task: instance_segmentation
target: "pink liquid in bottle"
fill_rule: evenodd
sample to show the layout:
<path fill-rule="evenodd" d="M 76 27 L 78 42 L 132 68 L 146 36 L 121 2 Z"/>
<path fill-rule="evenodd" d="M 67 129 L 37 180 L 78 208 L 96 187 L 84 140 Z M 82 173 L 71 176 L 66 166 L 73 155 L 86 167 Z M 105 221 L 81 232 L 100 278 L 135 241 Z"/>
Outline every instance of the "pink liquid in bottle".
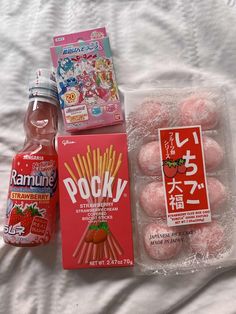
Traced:
<path fill-rule="evenodd" d="M 17 153 L 13 159 L 8 196 L 6 215 L 6 220 L 4 228 L 4 242 L 17 246 L 36 246 L 42 244 L 48 243 L 53 235 L 55 229 L 56 205 L 58 196 L 57 187 L 57 153 L 55 149 L 55 136 L 57 132 L 57 106 L 58 104 L 56 84 L 52 75 L 48 70 L 38 70 L 36 73 L 36 80 L 30 84 L 29 93 L 29 104 L 25 118 L 24 125 L 26 137 L 23 149 Z"/>

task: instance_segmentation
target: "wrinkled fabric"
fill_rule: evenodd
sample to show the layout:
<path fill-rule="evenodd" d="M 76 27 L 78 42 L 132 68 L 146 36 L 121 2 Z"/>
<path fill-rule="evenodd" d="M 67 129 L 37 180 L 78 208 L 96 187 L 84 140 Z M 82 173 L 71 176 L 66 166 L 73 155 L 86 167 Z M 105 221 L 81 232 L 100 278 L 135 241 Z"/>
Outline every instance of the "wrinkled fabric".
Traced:
<path fill-rule="evenodd" d="M 3 231 L 3 224 L 12 155 L 20 149 L 24 142 L 23 119 L 28 101 L 28 82 L 34 70 L 41 67 L 51 67 L 49 48 L 52 43 L 52 36 L 105 25 L 109 34 L 117 78 L 120 89 L 123 95 L 128 88 L 139 88 L 170 81 L 175 82 L 213 81 L 224 82 L 232 92 L 234 98 L 236 65 L 235 53 L 236 49 L 235 27 L 236 23 L 236 0 L 199 0 L 195 1 L 173 0 L 112 0 L 82 0 L 78 1 L 34 0 L 0 0 L 0 39 L 0 118 L 0 198 L 1 236 Z M 121 314 L 130 313 L 142 314 L 167 313 L 215 313 L 228 314 L 236 312 L 236 262 L 226 269 L 202 271 L 198 273 L 172 277 L 152 276 L 136 276 L 131 269 L 97 269 L 66 271 L 61 268 L 61 242 L 59 222 L 55 240 L 47 246 L 29 249 L 7 246 L 0 239 L 0 294 L 1 300 L 0 313 L 39 314 L 64 313 L 68 314 L 79 313 L 113 313 Z M 229 108 L 233 140 L 236 132 L 236 105 L 231 98 Z"/>

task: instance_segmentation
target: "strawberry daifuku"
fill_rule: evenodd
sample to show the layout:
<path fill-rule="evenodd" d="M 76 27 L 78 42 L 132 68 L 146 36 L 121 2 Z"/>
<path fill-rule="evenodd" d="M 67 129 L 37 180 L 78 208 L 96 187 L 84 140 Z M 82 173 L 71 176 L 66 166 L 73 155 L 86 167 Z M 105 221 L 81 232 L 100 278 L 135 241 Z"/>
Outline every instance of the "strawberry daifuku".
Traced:
<path fill-rule="evenodd" d="M 207 180 L 208 193 L 209 197 L 209 202 L 212 210 L 213 209 L 217 209 L 217 207 L 221 205 L 225 202 L 227 195 L 225 186 L 217 179 L 213 177 L 208 177 Z"/>
<path fill-rule="evenodd" d="M 218 112 L 216 104 L 211 100 L 205 99 L 201 97 L 192 96 L 184 101 L 180 106 L 181 121 L 183 126 L 194 125 L 201 125 L 203 130 L 207 130 L 215 128 L 217 126 L 219 119 L 219 112 Z"/>
<path fill-rule="evenodd" d="M 169 114 L 165 106 L 156 101 L 152 100 L 151 100 L 143 102 L 139 105 L 137 109 L 132 115 L 131 122 L 132 126 L 136 128 L 147 129 L 149 133 L 153 134 L 157 134 L 158 130 L 158 128 L 162 127 L 166 127 L 168 124 L 169 118 Z"/>
<path fill-rule="evenodd" d="M 161 163 L 160 150 L 160 146 L 158 141 L 153 141 L 146 144 L 142 145 L 138 155 L 138 163 L 141 170 L 145 175 L 161 175 Z"/>
<path fill-rule="evenodd" d="M 166 214 L 165 200 L 163 183 L 155 181 L 148 184 L 147 184 L 141 192 L 139 202 L 140 200 L 140 204 L 143 209 L 149 216 L 154 217 L 158 217 L 165 216 Z"/>
<path fill-rule="evenodd" d="M 144 231 L 144 242 L 146 250 L 150 257 L 157 260 L 167 260 L 172 258 L 176 256 L 180 251 L 182 247 L 182 242 L 181 237 L 176 234 L 176 228 L 168 227 L 162 224 L 152 223 L 147 225 Z"/>
<path fill-rule="evenodd" d="M 223 160 L 224 154 L 223 150 L 219 144 L 213 139 L 212 138 L 207 136 L 203 136 L 202 139 L 204 155 L 206 170 L 208 171 L 216 169 L 222 162 Z"/>
<path fill-rule="evenodd" d="M 193 233 L 190 237 L 190 247 L 192 251 L 193 252 L 202 256 L 208 257 L 213 256 L 215 256 L 223 251 L 225 247 L 225 235 L 223 227 L 216 222 L 215 221 L 209 224 L 207 224 L 199 225 L 198 227 L 194 228 L 194 232 Z"/>

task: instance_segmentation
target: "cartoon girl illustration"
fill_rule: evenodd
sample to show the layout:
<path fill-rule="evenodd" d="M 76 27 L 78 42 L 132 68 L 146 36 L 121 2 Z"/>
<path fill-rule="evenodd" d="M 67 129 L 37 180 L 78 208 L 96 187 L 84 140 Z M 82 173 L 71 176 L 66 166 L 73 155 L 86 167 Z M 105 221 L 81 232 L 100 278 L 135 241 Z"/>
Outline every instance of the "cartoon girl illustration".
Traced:
<path fill-rule="evenodd" d="M 64 79 L 66 74 L 67 74 L 68 71 L 74 72 L 74 64 L 70 58 L 67 57 L 62 60 L 59 60 L 58 62 L 57 73 L 58 77 Z"/>
<path fill-rule="evenodd" d="M 91 103 L 95 102 L 98 95 L 96 88 L 96 84 L 93 78 L 93 76 L 88 75 L 88 73 L 87 72 L 83 72 L 83 76 L 84 90 L 84 98 L 85 98 L 87 102 Z"/>

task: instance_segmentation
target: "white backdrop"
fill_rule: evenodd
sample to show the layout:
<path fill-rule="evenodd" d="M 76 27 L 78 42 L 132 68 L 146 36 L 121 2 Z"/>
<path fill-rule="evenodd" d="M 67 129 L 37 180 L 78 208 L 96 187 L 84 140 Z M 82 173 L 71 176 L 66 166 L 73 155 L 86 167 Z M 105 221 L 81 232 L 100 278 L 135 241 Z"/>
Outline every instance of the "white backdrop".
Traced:
<path fill-rule="evenodd" d="M 27 105 L 29 75 L 37 68 L 50 66 L 49 46 L 53 35 L 73 32 L 105 25 L 110 37 L 118 83 L 122 92 L 128 87 L 140 87 L 162 80 L 189 81 L 200 78 L 210 80 L 225 81 L 234 92 L 236 85 L 236 38 L 235 34 L 236 16 L 236 0 L 198 0 L 194 1 L 176 0 L 112 0 L 82 0 L 78 1 L 34 0 L 0 0 L 0 118 L 0 212 L 2 233 L 11 159 L 14 153 L 21 148 L 24 138 L 22 121 Z M 31 249 L 24 249 L 7 246 L 0 239 L 0 313 L 38 314 L 65 313 L 116 313 L 120 314 L 131 313 L 141 314 L 168 313 L 216 313 L 227 314 L 236 312 L 236 268 L 217 271 L 209 271 L 196 274 L 176 277 L 135 277 L 129 269 L 108 269 L 64 271 L 61 266 L 61 241 L 59 231 L 55 241 L 46 247 Z M 230 108 L 234 134 L 236 127 L 236 104 L 232 103 Z"/>

